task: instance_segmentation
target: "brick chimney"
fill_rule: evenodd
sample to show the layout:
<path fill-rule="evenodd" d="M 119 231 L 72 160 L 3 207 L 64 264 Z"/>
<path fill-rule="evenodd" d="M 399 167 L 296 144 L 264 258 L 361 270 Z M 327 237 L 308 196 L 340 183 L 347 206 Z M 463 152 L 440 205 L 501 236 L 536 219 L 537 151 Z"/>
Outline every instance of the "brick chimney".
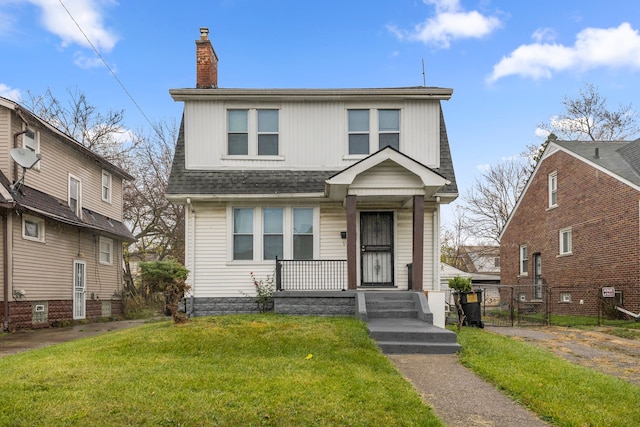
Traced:
<path fill-rule="evenodd" d="M 200 39 L 195 41 L 196 45 L 196 88 L 218 88 L 218 74 L 217 70 L 218 58 L 208 37 L 209 29 L 203 26 L 200 30 Z"/>

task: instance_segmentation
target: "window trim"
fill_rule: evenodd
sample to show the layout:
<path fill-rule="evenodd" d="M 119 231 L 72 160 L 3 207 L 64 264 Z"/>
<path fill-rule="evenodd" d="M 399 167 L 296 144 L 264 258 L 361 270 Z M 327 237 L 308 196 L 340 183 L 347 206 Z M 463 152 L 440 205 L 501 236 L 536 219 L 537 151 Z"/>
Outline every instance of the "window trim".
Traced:
<path fill-rule="evenodd" d="M 78 185 L 77 186 L 77 204 L 76 208 L 74 212 L 79 218 L 82 218 L 82 182 L 80 178 L 70 173 L 69 172 L 68 179 L 68 204 L 71 209 L 71 202 L 72 198 L 71 195 L 71 184 L 72 180 L 77 181 Z"/>
<path fill-rule="evenodd" d="M 398 134 L 398 151 L 402 151 L 402 127 L 403 107 L 394 103 L 393 105 L 383 105 L 372 107 L 369 105 L 366 106 L 352 105 L 345 107 L 345 115 L 346 119 L 345 128 L 346 141 L 343 159 L 361 159 L 380 150 L 380 135 L 385 134 Z M 349 126 L 349 112 L 356 110 L 369 110 L 369 128 L 368 132 L 362 131 L 350 131 Z M 380 131 L 380 111 L 384 110 L 393 110 L 398 111 L 398 131 Z M 369 141 L 368 153 L 364 154 L 352 154 L 350 150 L 350 135 L 355 134 L 364 134 L 367 133 Z"/>
<path fill-rule="evenodd" d="M 558 206 L 557 193 L 558 188 L 557 177 L 557 170 L 548 175 L 548 209 L 554 208 Z M 554 200 L 554 195 L 555 197 L 555 203 Z"/>
<path fill-rule="evenodd" d="M 572 252 L 573 247 L 572 238 L 572 228 L 570 227 L 559 230 L 559 256 L 572 255 L 573 251 Z M 565 242 L 564 237 L 566 234 L 568 237 L 567 244 L 565 248 Z"/>
<path fill-rule="evenodd" d="M 265 262 L 271 263 L 273 260 L 264 258 L 264 210 L 270 208 L 283 208 L 283 259 L 293 259 L 293 252 L 294 236 L 293 232 L 294 220 L 294 209 L 311 209 L 313 217 L 313 250 L 312 259 L 317 259 L 320 252 L 319 207 L 315 206 L 300 206 L 266 205 L 260 206 L 239 204 L 227 207 L 227 262 L 231 264 Z M 234 217 L 236 209 L 253 209 L 253 255 L 252 259 L 240 260 L 234 259 Z"/>
<path fill-rule="evenodd" d="M 22 148 L 31 150 L 32 148 L 28 146 L 26 141 L 28 132 L 32 132 L 34 135 L 32 139 L 33 140 L 34 148 L 33 150 L 36 155 L 40 155 L 40 132 L 32 127 L 27 126 L 23 124 L 23 131 L 26 131 L 22 136 Z M 40 161 L 37 161 L 30 169 L 40 171 Z"/>
<path fill-rule="evenodd" d="M 101 197 L 103 202 L 112 203 L 112 174 L 103 168 L 101 176 Z M 105 177 L 108 177 L 108 181 L 107 186 L 105 186 Z M 107 197 L 105 197 L 105 189 L 107 192 Z"/>
<path fill-rule="evenodd" d="M 528 276 L 528 260 L 529 262 L 528 246 L 525 244 L 523 244 L 519 246 L 519 275 L 522 276 Z M 526 266 L 526 272 L 524 268 L 522 267 Z M 523 252 L 526 256 L 523 257 Z"/>
<path fill-rule="evenodd" d="M 100 235 L 98 248 L 99 256 L 99 260 L 100 264 L 105 265 L 113 265 L 113 250 L 114 248 L 113 239 L 101 236 Z M 109 252 L 103 252 L 102 247 L 103 243 L 107 244 L 109 248 Z M 103 253 L 108 253 L 109 257 L 109 261 L 104 261 L 102 257 Z"/>
<path fill-rule="evenodd" d="M 46 243 L 46 238 L 45 219 L 27 214 L 22 214 L 22 237 L 23 239 L 42 243 Z M 27 235 L 26 230 L 26 222 L 36 223 L 38 227 L 38 236 L 31 236 Z"/>
<path fill-rule="evenodd" d="M 236 159 L 251 160 L 284 160 L 284 156 L 281 155 L 282 149 L 281 118 L 281 108 L 278 106 L 268 106 L 254 107 L 228 106 L 225 110 L 226 114 L 225 127 L 226 142 L 224 153 L 221 159 L 238 160 Z M 278 130 L 275 132 L 259 132 L 259 126 L 258 111 L 272 110 L 277 112 L 277 126 Z M 245 111 L 247 114 L 246 132 L 230 132 L 229 125 L 229 111 Z M 247 134 L 247 154 L 229 154 L 229 136 L 231 133 L 236 134 Z M 259 135 L 277 135 L 278 154 L 259 154 L 259 143 L 258 145 Z"/>

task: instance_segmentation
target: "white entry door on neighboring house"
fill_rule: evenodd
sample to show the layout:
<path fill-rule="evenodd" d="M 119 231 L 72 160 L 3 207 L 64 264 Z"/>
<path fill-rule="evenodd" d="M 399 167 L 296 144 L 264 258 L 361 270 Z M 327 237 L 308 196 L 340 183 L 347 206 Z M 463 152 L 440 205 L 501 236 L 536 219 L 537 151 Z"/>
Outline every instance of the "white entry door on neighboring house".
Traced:
<path fill-rule="evenodd" d="M 84 319 L 86 316 L 86 263 L 83 261 L 74 261 L 73 288 L 73 319 Z"/>
<path fill-rule="evenodd" d="M 361 271 L 361 286 L 394 286 L 394 274 L 393 267 L 394 259 L 393 212 L 361 212 L 360 217 Z"/>

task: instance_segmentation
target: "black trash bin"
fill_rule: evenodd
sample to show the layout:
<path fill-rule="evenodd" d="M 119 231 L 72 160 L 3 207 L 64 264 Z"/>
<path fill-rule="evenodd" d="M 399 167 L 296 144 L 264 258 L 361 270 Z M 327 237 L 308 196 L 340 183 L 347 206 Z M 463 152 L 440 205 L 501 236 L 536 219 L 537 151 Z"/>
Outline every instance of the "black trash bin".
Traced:
<path fill-rule="evenodd" d="M 460 293 L 460 301 L 465 318 L 463 325 L 468 326 L 475 326 L 480 328 L 484 328 L 484 324 L 481 317 L 482 290 L 477 290 L 472 292 Z"/>

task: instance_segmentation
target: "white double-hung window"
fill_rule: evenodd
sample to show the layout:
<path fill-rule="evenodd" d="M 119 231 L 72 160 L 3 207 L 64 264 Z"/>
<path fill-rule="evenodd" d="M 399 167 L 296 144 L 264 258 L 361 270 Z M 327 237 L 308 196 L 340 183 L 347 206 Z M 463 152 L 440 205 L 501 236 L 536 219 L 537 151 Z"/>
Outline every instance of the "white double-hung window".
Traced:
<path fill-rule="evenodd" d="M 264 261 L 277 259 L 313 259 L 318 250 L 317 246 L 318 242 L 317 229 L 317 215 L 316 208 L 306 207 L 237 207 L 230 210 L 232 217 L 232 240 L 231 244 L 232 260 L 237 261 L 247 260 L 258 261 Z"/>
<path fill-rule="evenodd" d="M 572 228 L 566 228 L 559 231 L 559 255 L 568 255 L 572 253 Z"/>
<path fill-rule="evenodd" d="M 347 109 L 348 135 L 348 155 L 366 155 L 389 146 L 400 151 L 400 109 Z"/>
<path fill-rule="evenodd" d="M 557 206 L 557 172 L 552 172 L 548 177 L 548 208 L 552 208 Z"/>
<path fill-rule="evenodd" d="M 519 266 L 520 264 L 519 273 L 520 275 L 524 276 L 528 275 L 528 249 L 527 245 L 520 245 L 519 251 L 520 253 L 520 259 Z"/>
<path fill-rule="evenodd" d="M 232 156 L 279 156 L 279 110 L 275 109 L 229 109 L 227 112 L 227 155 Z"/>

